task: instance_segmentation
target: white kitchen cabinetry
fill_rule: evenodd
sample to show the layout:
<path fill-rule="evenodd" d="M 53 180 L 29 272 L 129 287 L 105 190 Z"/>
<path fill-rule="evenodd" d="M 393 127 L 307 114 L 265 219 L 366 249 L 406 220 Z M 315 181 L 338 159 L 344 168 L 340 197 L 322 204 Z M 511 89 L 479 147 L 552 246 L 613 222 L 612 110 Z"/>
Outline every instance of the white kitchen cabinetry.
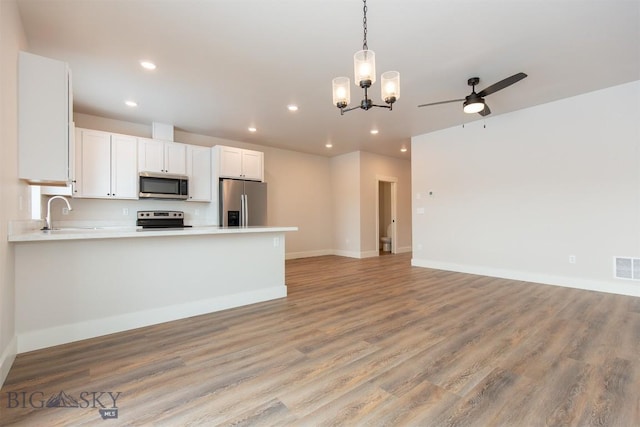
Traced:
<path fill-rule="evenodd" d="M 186 145 L 178 143 L 144 138 L 138 138 L 138 170 L 141 172 L 151 172 L 166 173 L 180 175 L 186 175 Z"/>
<path fill-rule="evenodd" d="M 76 129 L 76 180 L 72 196 L 82 198 L 133 199 L 138 199 L 137 141 L 135 137 L 85 129 Z"/>
<path fill-rule="evenodd" d="M 33 183 L 53 184 L 60 185 L 69 183 L 73 178 L 73 122 L 71 80 L 70 71 L 66 63 L 20 51 L 19 58 L 18 93 L 19 97 L 18 108 L 18 177 Z"/>
<path fill-rule="evenodd" d="M 216 146 L 215 149 L 218 150 L 218 175 L 222 178 L 236 178 L 248 180 L 264 181 L 264 153 L 256 151 L 224 146 Z"/>
<path fill-rule="evenodd" d="M 211 197 L 212 182 L 211 173 L 211 148 L 207 147 L 191 145 L 186 145 L 187 161 L 187 174 L 189 177 L 189 196 L 188 201 L 196 201 L 211 202 Z"/>

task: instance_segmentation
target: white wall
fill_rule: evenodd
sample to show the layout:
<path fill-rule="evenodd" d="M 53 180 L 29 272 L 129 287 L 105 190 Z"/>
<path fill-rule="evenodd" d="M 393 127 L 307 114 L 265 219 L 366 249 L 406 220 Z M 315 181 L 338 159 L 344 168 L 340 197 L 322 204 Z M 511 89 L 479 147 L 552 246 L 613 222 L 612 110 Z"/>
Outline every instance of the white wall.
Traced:
<path fill-rule="evenodd" d="M 287 259 L 330 254 L 333 240 L 330 232 L 333 228 L 334 220 L 331 214 L 333 208 L 330 173 L 330 160 L 325 157 L 266 147 L 255 147 L 265 153 L 265 179 L 268 183 L 269 224 L 276 226 L 297 226 L 300 230 L 286 234 L 286 255 Z"/>
<path fill-rule="evenodd" d="M 331 166 L 334 212 L 334 243 L 335 253 L 339 255 L 360 258 L 378 256 L 379 239 L 377 231 L 378 178 L 393 178 L 397 180 L 397 242 L 398 252 L 405 252 L 411 250 L 411 210 L 410 203 L 411 195 L 410 164 L 409 160 L 398 159 L 365 152 L 355 152 L 331 158 Z"/>
<path fill-rule="evenodd" d="M 0 53 L 1 57 L 0 78 L 0 100 L 1 104 L 0 125 L 0 293 L 0 387 L 4 381 L 14 359 L 17 349 L 15 325 L 15 292 L 14 247 L 8 243 L 7 236 L 10 221 L 29 218 L 29 198 L 27 186 L 19 182 L 17 178 L 17 67 L 18 51 L 26 48 L 26 40 L 15 0 L 1 0 L 0 5 Z"/>
<path fill-rule="evenodd" d="M 640 282 L 613 279 L 613 256 L 640 257 L 640 81 L 631 83 L 487 119 L 485 129 L 482 120 L 470 124 L 415 137 L 412 141 L 413 226 L 413 265 L 481 274 L 640 296 Z M 576 255 L 576 264 L 569 263 L 569 255 Z"/>
<path fill-rule="evenodd" d="M 361 186 L 360 190 L 361 216 L 361 251 L 365 254 L 378 255 L 379 239 L 376 233 L 376 226 L 378 218 L 376 216 L 376 197 L 378 193 L 378 178 L 392 178 L 396 181 L 397 201 L 396 226 L 397 252 L 407 252 L 411 250 L 411 164 L 409 160 L 397 159 L 361 151 L 361 167 L 360 176 Z"/>
<path fill-rule="evenodd" d="M 361 249 L 360 234 L 360 190 L 361 186 L 360 179 L 360 152 L 353 152 L 331 158 L 331 179 L 333 207 L 333 247 L 336 255 L 360 258 Z"/>

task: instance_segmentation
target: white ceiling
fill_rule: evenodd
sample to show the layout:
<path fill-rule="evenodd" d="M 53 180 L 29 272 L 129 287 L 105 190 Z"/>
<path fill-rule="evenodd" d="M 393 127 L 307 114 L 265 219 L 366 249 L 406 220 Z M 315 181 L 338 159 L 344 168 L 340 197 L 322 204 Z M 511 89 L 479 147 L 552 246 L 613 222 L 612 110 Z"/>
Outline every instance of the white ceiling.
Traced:
<path fill-rule="evenodd" d="M 184 131 L 329 156 L 360 150 L 409 159 L 410 153 L 399 153 L 402 146 L 410 147 L 410 137 L 482 118 L 464 114 L 460 103 L 418 108 L 418 104 L 461 98 L 469 94 L 468 77 L 480 76 L 479 90 L 517 72 L 526 72 L 530 77 L 486 98 L 493 114 L 486 119 L 487 127 L 496 115 L 635 80 L 640 79 L 640 0 L 368 0 L 368 47 L 376 52 L 378 74 L 391 69 L 401 73 L 401 96 L 391 112 L 385 109 L 357 110 L 341 116 L 331 99 L 331 79 L 344 75 L 353 79 L 352 53 L 362 48 L 362 0 L 18 0 L 30 52 L 66 61 L 72 69 L 75 111 L 138 123 L 166 122 Z M 139 67 L 140 59 L 150 59 L 159 65 L 153 73 Z M 352 85 L 352 107 L 362 98 L 362 90 Z M 375 103 L 381 103 L 379 81 L 370 90 Z M 125 99 L 134 99 L 140 105 L 134 109 L 124 106 Z M 300 110 L 292 114 L 286 109 L 288 103 L 296 103 Z M 253 125 L 259 130 L 251 135 L 246 129 Z M 379 129 L 378 136 L 368 133 L 373 127 Z M 328 140 L 334 144 L 332 149 L 324 148 Z"/>

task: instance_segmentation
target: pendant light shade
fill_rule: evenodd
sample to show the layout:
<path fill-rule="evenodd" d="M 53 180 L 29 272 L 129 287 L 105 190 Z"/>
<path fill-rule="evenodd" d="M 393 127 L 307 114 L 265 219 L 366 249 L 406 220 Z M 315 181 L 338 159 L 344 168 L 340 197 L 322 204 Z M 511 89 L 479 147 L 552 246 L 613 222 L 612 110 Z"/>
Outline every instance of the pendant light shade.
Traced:
<path fill-rule="evenodd" d="M 399 72 L 395 71 L 386 71 L 381 76 L 381 97 L 387 104 L 391 104 L 399 99 L 400 95 L 400 77 Z"/>
<path fill-rule="evenodd" d="M 355 84 L 361 87 L 370 87 L 376 80 L 375 57 L 374 51 L 370 50 L 360 50 L 354 54 L 354 68 Z"/>
<path fill-rule="evenodd" d="M 349 104 L 350 100 L 350 79 L 347 77 L 338 77 L 333 79 L 332 83 L 333 89 L 333 103 L 339 108 L 345 108 Z"/>
<path fill-rule="evenodd" d="M 363 89 L 364 97 L 358 106 L 347 108 L 350 101 L 349 85 L 350 81 L 347 77 L 342 77 L 334 78 L 332 82 L 333 88 L 333 102 L 340 110 L 341 115 L 349 111 L 356 109 L 361 109 L 366 111 L 374 107 L 384 108 L 392 110 L 394 103 L 399 99 L 400 93 L 400 80 L 398 71 L 392 71 L 386 72 L 381 75 L 382 86 L 381 90 L 382 98 L 387 105 L 382 105 L 374 104 L 373 100 L 369 97 L 369 89 L 376 81 L 376 74 L 375 53 L 368 48 L 367 39 L 367 7 L 366 0 L 363 0 L 363 41 L 362 50 L 358 51 L 354 54 L 354 84 Z"/>

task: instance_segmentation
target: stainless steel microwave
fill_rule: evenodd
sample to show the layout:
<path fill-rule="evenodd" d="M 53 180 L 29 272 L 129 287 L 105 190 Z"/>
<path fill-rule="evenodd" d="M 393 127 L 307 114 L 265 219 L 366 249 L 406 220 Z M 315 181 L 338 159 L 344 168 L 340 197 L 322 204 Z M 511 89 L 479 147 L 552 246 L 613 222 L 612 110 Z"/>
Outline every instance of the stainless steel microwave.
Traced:
<path fill-rule="evenodd" d="M 164 173 L 144 172 L 139 172 L 139 198 L 158 199 L 163 199 L 184 200 L 188 199 L 188 191 L 189 187 L 188 180 L 188 176 L 180 175 L 173 175 Z"/>

